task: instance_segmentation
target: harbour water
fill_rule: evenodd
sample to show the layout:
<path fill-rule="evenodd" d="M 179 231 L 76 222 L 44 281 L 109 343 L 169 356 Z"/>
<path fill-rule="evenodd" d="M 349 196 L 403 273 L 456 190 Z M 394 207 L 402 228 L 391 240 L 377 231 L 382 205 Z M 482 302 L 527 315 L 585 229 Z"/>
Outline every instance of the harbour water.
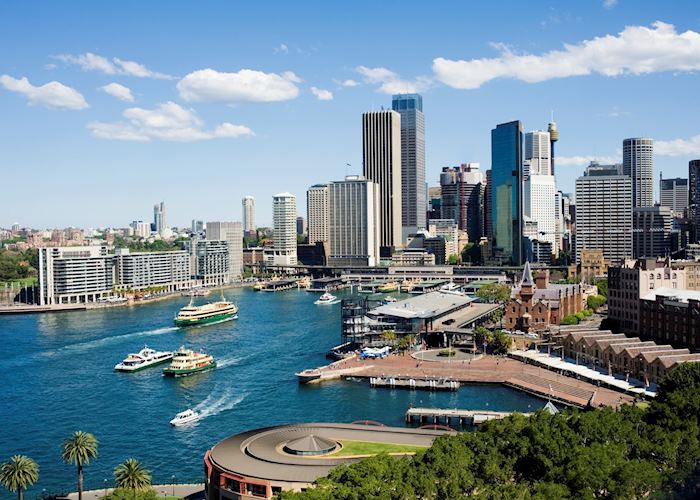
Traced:
<path fill-rule="evenodd" d="M 240 305 L 239 319 L 203 327 L 174 328 L 173 316 L 189 299 L 180 297 L 149 305 L 74 312 L 0 317 L 0 462 L 15 454 L 27 454 L 40 464 L 40 482 L 28 491 L 28 498 L 75 489 L 75 468 L 60 461 L 61 442 L 75 430 L 91 431 L 99 440 L 99 458 L 86 468 L 86 489 L 113 485 L 112 471 L 117 464 L 130 457 L 139 458 L 153 473 L 154 483 L 202 481 L 202 458 L 205 450 L 226 436 L 251 428 L 296 422 L 373 420 L 402 427 L 407 406 L 530 411 L 541 408 L 543 401 L 504 387 L 489 385 L 465 386 L 453 393 L 378 389 L 370 389 L 366 381 L 331 382 L 315 386 L 299 386 L 294 372 L 326 364 L 325 351 L 340 342 L 340 305 L 319 306 L 312 303 L 319 296 L 302 291 L 263 293 L 245 289 L 227 290 L 226 297 Z M 182 344 L 194 349 L 205 348 L 219 362 L 215 370 L 175 380 L 161 376 L 162 365 L 135 373 L 114 373 L 113 366 L 131 352 L 137 352 L 145 345 L 160 350 L 175 350 Z M 177 413 L 188 408 L 197 409 L 204 417 L 194 425 L 174 429 L 167 422 Z M 0 498 L 14 498 L 5 490 L 0 490 Z"/>

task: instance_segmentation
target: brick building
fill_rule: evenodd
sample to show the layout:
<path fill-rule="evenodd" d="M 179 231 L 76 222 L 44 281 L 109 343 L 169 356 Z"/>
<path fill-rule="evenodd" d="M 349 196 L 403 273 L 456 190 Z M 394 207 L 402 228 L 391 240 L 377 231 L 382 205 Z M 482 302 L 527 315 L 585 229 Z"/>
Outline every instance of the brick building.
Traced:
<path fill-rule="evenodd" d="M 640 300 L 640 309 L 639 334 L 642 338 L 666 342 L 676 347 L 687 347 L 693 350 L 700 349 L 700 291 L 682 290 L 667 288 L 658 288 L 649 293 Z"/>

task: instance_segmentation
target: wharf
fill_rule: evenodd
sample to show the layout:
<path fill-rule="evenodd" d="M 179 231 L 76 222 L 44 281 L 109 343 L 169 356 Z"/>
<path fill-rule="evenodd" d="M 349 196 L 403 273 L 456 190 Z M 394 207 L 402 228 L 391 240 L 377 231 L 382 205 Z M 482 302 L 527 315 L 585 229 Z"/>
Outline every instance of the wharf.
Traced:
<path fill-rule="evenodd" d="M 418 389 L 429 390 L 433 391 L 440 390 L 455 391 L 459 389 L 460 383 L 457 381 L 446 379 L 439 379 L 427 378 L 423 379 L 386 377 L 370 377 L 369 382 L 371 387 L 384 387 L 393 389 L 395 388 Z"/>
<path fill-rule="evenodd" d="M 37 313 L 58 312 L 82 310 L 86 310 L 88 308 L 86 304 L 82 303 L 83 304 L 56 304 L 43 306 L 39 305 L 24 304 L 18 305 L 4 305 L 0 306 L 0 314 L 18 314 Z"/>
<path fill-rule="evenodd" d="M 415 284 L 409 293 L 414 294 L 423 294 L 432 291 L 437 290 L 441 287 L 449 283 L 449 280 L 434 279 L 430 280 L 425 280 L 419 283 Z"/>
<path fill-rule="evenodd" d="M 321 292 L 338 290 L 347 286 L 347 285 L 343 277 L 325 277 L 311 280 L 310 286 L 306 291 L 313 292 Z"/>
<path fill-rule="evenodd" d="M 280 279 L 263 283 L 259 291 L 270 292 L 282 291 L 300 287 L 299 286 L 296 279 Z"/>
<path fill-rule="evenodd" d="M 490 420 L 502 419 L 519 412 L 506 412 L 483 410 L 448 409 L 434 408 L 409 408 L 406 413 L 406 423 L 413 423 L 414 419 L 421 423 L 430 422 L 434 424 L 438 424 L 442 421 L 449 426 L 452 420 L 456 419 L 459 425 L 467 424 L 474 425 L 478 425 Z M 531 416 L 533 413 L 522 413 L 522 415 Z"/>

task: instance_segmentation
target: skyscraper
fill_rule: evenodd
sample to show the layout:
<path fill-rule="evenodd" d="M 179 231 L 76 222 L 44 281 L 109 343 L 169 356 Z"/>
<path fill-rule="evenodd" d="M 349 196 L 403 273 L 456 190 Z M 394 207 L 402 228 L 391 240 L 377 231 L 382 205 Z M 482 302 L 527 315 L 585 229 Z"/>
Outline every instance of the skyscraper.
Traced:
<path fill-rule="evenodd" d="M 329 210 L 328 199 L 328 184 L 317 184 L 310 187 L 307 191 L 307 216 L 308 238 L 308 243 L 324 242 L 328 241 Z"/>
<path fill-rule="evenodd" d="M 343 181 L 331 182 L 328 187 L 329 215 L 329 246 L 328 265 L 349 266 L 375 266 L 379 261 L 379 188 L 377 184 L 367 180 L 360 176 L 349 176 Z"/>
<path fill-rule="evenodd" d="M 300 236 L 306 236 L 307 231 L 307 227 L 305 218 L 302 216 L 297 216 L 296 221 L 296 227 L 297 235 Z"/>
<path fill-rule="evenodd" d="M 700 241 L 700 159 L 698 159 L 689 161 L 689 217 L 691 221 L 691 225 L 692 229 L 691 233 L 691 241 L 696 243 Z"/>
<path fill-rule="evenodd" d="M 397 94 L 392 97 L 392 110 L 398 112 L 401 116 L 401 176 L 402 224 L 404 236 L 426 227 L 425 155 L 425 126 L 422 102 L 422 96 L 418 94 Z"/>
<path fill-rule="evenodd" d="M 154 231 L 161 235 L 167 226 L 166 213 L 164 202 L 163 201 L 154 205 Z"/>
<path fill-rule="evenodd" d="M 297 265 L 297 256 L 296 247 L 297 243 L 296 230 L 296 219 L 297 215 L 296 198 L 293 194 L 287 192 L 278 194 L 273 197 L 273 250 L 268 261 L 269 264 L 278 265 Z"/>
<path fill-rule="evenodd" d="M 228 244 L 228 251 L 229 257 L 228 262 L 229 282 L 240 278 L 242 274 L 243 260 L 243 227 L 241 222 L 228 222 L 214 221 L 206 223 L 206 239 L 212 241 L 226 241 Z"/>
<path fill-rule="evenodd" d="M 682 178 L 674 178 L 664 179 L 660 177 L 660 205 L 671 208 L 676 216 L 682 217 L 685 211 L 688 207 L 689 198 L 688 183 L 688 179 Z"/>
<path fill-rule="evenodd" d="M 479 163 L 467 163 L 454 168 L 444 167 L 440 176 L 441 190 L 441 219 L 452 219 L 457 224 L 459 229 L 467 232 L 469 241 L 477 243 L 484 234 L 483 223 L 485 180 L 484 174 L 479 169 Z"/>
<path fill-rule="evenodd" d="M 401 191 L 402 186 L 401 163 L 401 115 L 394 111 L 385 110 L 373 112 L 367 112 L 362 115 L 363 129 L 363 172 L 366 179 L 379 184 L 380 208 L 380 251 L 383 257 L 390 257 L 394 247 L 401 246 L 402 242 L 402 214 Z"/>
<path fill-rule="evenodd" d="M 504 262 L 511 262 L 516 265 L 522 264 L 523 258 L 523 212 L 522 179 L 522 124 L 519 120 L 501 124 L 491 131 L 491 175 L 492 219 L 494 242 L 494 256 Z"/>
<path fill-rule="evenodd" d="M 656 205 L 652 207 L 641 207 L 633 209 L 633 256 L 636 258 L 649 258 L 662 257 L 668 255 L 671 250 L 671 234 L 673 219 L 673 214 L 670 207 Z"/>
<path fill-rule="evenodd" d="M 653 139 L 649 138 L 629 138 L 623 140 L 623 174 L 629 176 L 632 181 L 632 196 L 633 208 L 654 206 L 653 185 Z"/>
<path fill-rule="evenodd" d="M 552 175 L 551 164 L 551 149 L 550 136 L 549 132 L 537 130 L 525 134 L 524 160 L 530 161 L 530 170 L 534 173 L 542 175 Z M 527 172 L 523 172 L 523 177 L 527 177 Z"/>
<path fill-rule="evenodd" d="M 560 248 L 560 242 L 557 237 L 555 221 L 556 215 L 555 199 L 556 195 L 556 186 L 555 179 L 551 172 L 551 150 L 550 133 L 538 130 L 525 134 L 525 141 L 523 171 L 523 214 L 537 225 L 535 240 L 550 243 L 553 254 L 558 255 Z"/>
<path fill-rule="evenodd" d="M 602 250 L 605 260 L 614 265 L 632 254 L 632 180 L 623 173 L 622 165 L 600 165 L 592 162 L 583 176 L 578 178 L 576 184 L 576 262 L 580 262 L 582 250 Z"/>
<path fill-rule="evenodd" d="M 242 200 L 243 228 L 246 234 L 250 235 L 256 231 L 255 218 L 255 202 L 254 197 L 250 196 L 245 196 Z"/>

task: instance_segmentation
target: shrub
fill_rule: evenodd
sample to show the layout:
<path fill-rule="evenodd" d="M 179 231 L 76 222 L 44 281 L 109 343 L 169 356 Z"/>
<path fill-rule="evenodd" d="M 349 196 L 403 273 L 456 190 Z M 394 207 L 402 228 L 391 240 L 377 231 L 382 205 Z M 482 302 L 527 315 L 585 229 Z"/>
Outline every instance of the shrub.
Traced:
<path fill-rule="evenodd" d="M 148 489 L 143 491 L 134 491 L 130 489 L 122 488 L 116 488 L 106 496 L 102 497 L 102 500 L 157 500 L 158 496 L 156 491 L 152 489 Z"/>
<path fill-rule="evenodd" d="M 452 349 L 444 349 L 440 351 L 439 350 L 438 356 L 440 356 L 451 357 L 456 355 L 456 352 Z"/>
<path fill-rule="evenodd" d="M 576 312 L 574 316 L 580 321 L 584 319 L 585 317 L 583 313 L 581 312 Z"/>
<path fill-rule="evenodd" d="M 563 325 L 575 325 L 579 323 L 579 319 L 576 316 L 572 315 L 568 315 L 561 320 L 560 324 Z"/>
<path fill-rule="evenodd" d="M 595 295 L 587 298 L 587 307 L 595 311 L 604 305 L 607 299 L 601 295 Z"/>
<path fill-rule="evenodd" d="M 582 312 L 585 317 L 588 317 L 592 315 L 593 313 L 594 312 L 590 309 L 586 309 L 582 311 Z"/>

